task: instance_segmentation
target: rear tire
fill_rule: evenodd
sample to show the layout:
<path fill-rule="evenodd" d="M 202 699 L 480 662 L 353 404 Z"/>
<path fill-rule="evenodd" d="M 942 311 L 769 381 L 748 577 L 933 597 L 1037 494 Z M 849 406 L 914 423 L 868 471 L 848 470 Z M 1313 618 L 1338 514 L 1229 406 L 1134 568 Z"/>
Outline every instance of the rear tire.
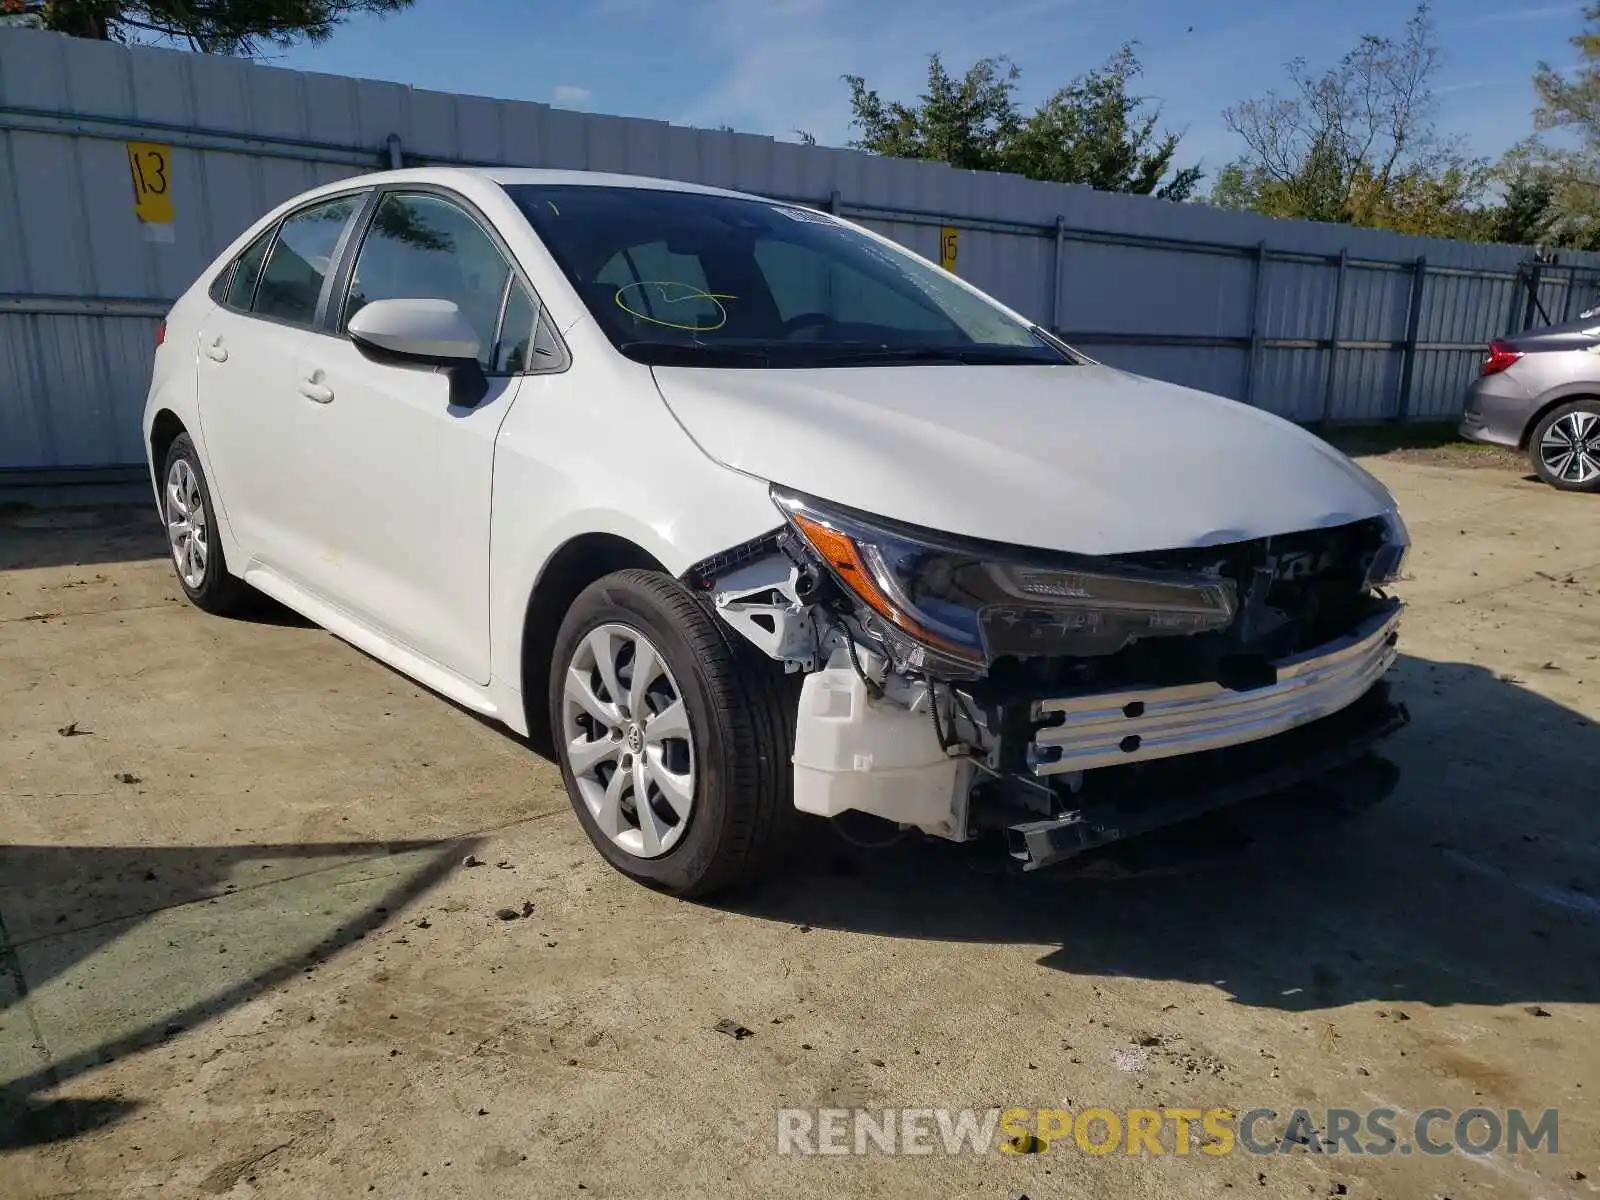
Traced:
<path fill-rule="evenodd" d="M 168 533 L 169 546 L 177 578 L 187 598 L 201 610 L 217 615 L 233 615 L 245 611 L 257 595 L 247 584 L 229 573 L 217 528 L 214 503 L 197 452 L 190 436 L 185 432 L 174 438 L 162 467 L 161 513 Z"/>
<path fill-rule="evenodd" d="M 792 829 L 791 762 L 796 699 L 779 666 L 735 638 L 682 584 L 660 572 L 629 570 L 609 574 L 578 595 L 562 624 L 555 644 L 548 690 L 552 734 L 569 798 L 590 840 L 617 870 L 647 885 L 678 896 L 703 896 L 754 877 Z"/>
<path fill-rule="evenodd" d="M 1538 422 L 1529 438 L 1528 451 L 1533 470 L 1543 481 L 1560 490 L 1592 493 L 1600 490 L 1600 400 L 1582 399 L 1560 405 L 1548 413 Z"/>

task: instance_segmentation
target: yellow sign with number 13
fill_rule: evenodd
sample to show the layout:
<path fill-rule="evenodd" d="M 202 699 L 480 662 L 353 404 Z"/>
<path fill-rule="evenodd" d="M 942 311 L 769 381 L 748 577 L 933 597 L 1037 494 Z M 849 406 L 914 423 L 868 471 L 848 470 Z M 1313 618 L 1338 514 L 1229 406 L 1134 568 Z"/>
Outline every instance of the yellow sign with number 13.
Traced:
<path fill-rule="evenodd" d="M 129 142 L 127 147 L 137 218 L 146 225 L 170 225 L 176 219 L 172 197 L 171 146 L 158 144 Z"/>

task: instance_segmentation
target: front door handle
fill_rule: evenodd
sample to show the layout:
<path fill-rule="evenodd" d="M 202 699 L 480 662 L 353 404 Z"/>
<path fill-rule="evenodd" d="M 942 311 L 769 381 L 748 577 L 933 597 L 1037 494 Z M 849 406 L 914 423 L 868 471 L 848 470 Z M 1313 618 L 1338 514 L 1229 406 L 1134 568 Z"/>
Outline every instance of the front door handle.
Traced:
<path fill-rule="evenodd" d="M 322 370 L 314 371 L 310 376 L 299 379 L 298 387 L 300 393 L 309 399 L 320 404 L 329 404 L 334 398 L 334 391 L 321 381 L 324 377 Z"/>
<path fill-rule="evenodd" d="M 209 358 L 219 363 L 227 362 L 229 355 L 223 339 L 219 336 L 216 340 L 205 348 L 205 352 Z"/>

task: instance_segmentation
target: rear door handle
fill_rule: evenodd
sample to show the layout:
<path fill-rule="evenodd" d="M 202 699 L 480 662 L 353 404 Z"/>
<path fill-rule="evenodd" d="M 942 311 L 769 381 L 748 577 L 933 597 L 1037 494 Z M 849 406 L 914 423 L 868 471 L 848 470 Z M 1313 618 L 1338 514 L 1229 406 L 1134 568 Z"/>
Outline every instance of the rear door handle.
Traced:
<path fill-rule="evenodd" d="M 334 398 L 334 393 L 332 389 L 320 381 L 324 378 L 322 371 L 318 370 L 310 375 L 299 380 L 298 388 L 302 395 L 320 404 L 329 404 Z"/>
<path fill-rule="evenodd" d="M 223 339 L 219 337 L 212 343 L 205 348 L 205 352 L 209 358 L 219 363 L 227 362 L 229 355 Z"/>

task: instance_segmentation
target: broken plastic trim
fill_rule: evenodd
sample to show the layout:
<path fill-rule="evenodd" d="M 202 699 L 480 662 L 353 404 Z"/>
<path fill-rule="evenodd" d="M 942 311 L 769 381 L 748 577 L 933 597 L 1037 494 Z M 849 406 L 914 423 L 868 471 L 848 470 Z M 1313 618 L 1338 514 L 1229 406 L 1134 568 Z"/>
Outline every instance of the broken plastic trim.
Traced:
<path fill-rule="evenodd" d="M 705 558 L 690 566 L 680 577 L 682 582 L 696 592 L 710 591 L 718 578 L 737 568 L 777 551 L 784 528 L 780 527 L 767 533 Z"/>

